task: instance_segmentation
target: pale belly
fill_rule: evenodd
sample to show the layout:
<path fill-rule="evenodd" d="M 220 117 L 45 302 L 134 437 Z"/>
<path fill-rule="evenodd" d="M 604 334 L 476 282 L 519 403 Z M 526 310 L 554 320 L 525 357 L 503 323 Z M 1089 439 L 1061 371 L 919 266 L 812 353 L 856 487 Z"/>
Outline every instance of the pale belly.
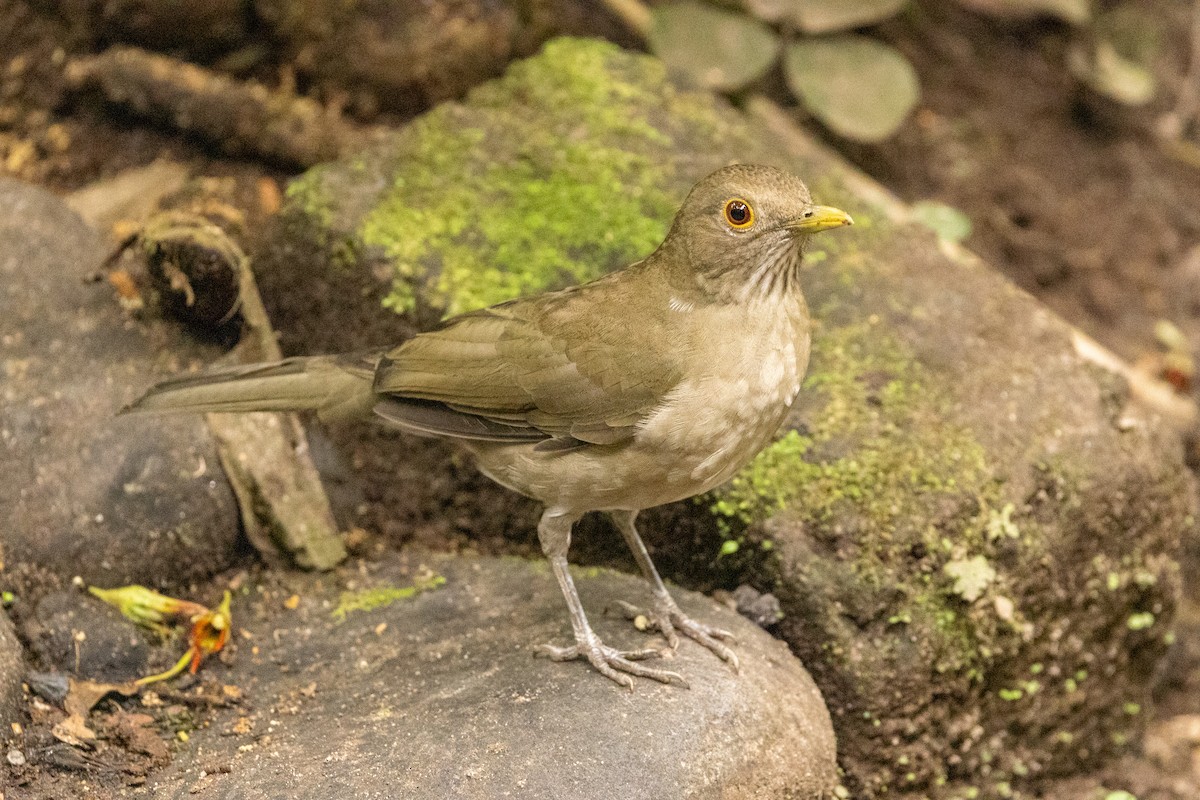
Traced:
<path fill-rule="evenodd" d="M 639 428 L 632 440 L 617 445 L 589 446 L 561 453 L 536 452 L 533 445 L 470 444 L 484 473 L 499 483 L 567 513 L 578 514 L 594 510 L 636 510 L 684 499 L 710 490 L 727 481 L 773 439 L 796 396 L 808 359 L 808 333 L 781 321 L 752 336 L 740 337 L 709 361 L 721 368 L 706 370 L 677 386 Z"/>

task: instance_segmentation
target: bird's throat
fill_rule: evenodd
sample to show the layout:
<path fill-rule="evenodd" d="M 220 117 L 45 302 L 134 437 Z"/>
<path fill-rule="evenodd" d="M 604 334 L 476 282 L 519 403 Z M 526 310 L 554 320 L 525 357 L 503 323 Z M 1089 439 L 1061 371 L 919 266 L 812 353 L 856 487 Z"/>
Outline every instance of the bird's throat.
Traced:
<path fill-rule="evenodd" d="M 703 292 L 722 302 L 749 303 L 784 299 L 801 293 L 800 270 L 803 258 L 803 246 L 801 241 L 789 238 L 781 241 L 761 253 L 760 257 L 748 262 L 721 263 L 695 271 L 696 279 Z"/>

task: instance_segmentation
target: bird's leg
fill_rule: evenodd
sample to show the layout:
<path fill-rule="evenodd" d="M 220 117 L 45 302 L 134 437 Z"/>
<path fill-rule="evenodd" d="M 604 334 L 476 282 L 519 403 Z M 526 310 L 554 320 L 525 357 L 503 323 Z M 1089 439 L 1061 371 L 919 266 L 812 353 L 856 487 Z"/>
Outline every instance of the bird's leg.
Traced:
<path fill-rule="evenodd" d="M 640 615 L 646 617 L 666 638 L 669 646 L 673 649 L 679 645 L 678 630 L 704 646 L 738 670 L 739 663 L 735 653 L 720 640 L 733 639 L 733 635 L 727 631 L 709 626 L 685 615 L 672 598 L 653 563 L 635 525 L 637 511 L 610 511 L 609 515 L 629 546 L 644 576 L 651 586 L 655 599 L 653 610 L 648 614 L 644 614 L 632 604 L 620 603 L 626 614 L 632 619 Z"/>
<path fill-rule="evenodd" d="M 650 678 L 665 683 L 675 681 L 687 687 L 686 681 L 675 672 L 647 667 L 635 662 L 649 658 L 657 657 L 661 654 L 655 649 L 619 651 L 604 644 L 591 628 L 568 568 L 567 555 L 574 518 L 549 507 L 543 514 L 538 527 L 539 539 L 567 603 L 576 643 L 568 647 L 559 647 L 547 644 L 539 647 L 538 652 L 556 661 L 586 659 L 602 674 L 621 685 L 631 689 L 634 683 L 629 675 Z"/>

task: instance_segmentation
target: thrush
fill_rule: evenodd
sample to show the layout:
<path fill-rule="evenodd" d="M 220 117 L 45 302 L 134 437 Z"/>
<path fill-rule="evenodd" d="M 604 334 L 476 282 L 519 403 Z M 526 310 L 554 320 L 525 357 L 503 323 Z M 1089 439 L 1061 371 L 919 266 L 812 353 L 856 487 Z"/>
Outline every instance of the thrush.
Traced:
<path fill-rule="evenodd" d="M 673 650 L 683 633 L 738 669 L 729 633 L 686 616 L 672 598 L 652 562 L 635 523 L 639 510 L 699 495 L 724 483 L 771 441 L 799 391 L 809 358 L 810 320 L 801 285 L 801 262 L 811 234 L 853 223 L 844 211 L 814 204 L 802 180 L 772 167 L 734 164 L 699 180 L 685 199 L 663 243 L 645 259 L 590 283 L 520 299 L 456 316 L 394 348 L 350 355 L 287 358 L 279 362 L 221 368 L 160 383 L 127 411 L 241 412 L 314 410 L 321 419 L 374 418 L 418 434 L 449 438 L 470 451 L 487 477 L 544 505 L 537 535 L 567 604 L 574 637 L 568 646 L 542 645 L 539 652 L 557 661 L 583 659 L 615 682 L 631 688 L 634 676 L 687 684 L 678 673 L 641 663 L 661 653 L 656 648 L 622 651 L 605 644 L 590 626 L 566 561 L 574 522 L 587 512 L 606 511 L 627 543 L 654 596 L 647 617 Z"/>

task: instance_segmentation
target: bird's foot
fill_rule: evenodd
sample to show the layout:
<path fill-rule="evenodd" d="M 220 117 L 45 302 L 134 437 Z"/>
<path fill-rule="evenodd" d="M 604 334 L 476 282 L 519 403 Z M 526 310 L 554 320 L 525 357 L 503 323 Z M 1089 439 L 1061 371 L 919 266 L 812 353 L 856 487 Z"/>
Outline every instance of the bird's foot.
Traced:
<path fill-rule="evenodd" d="M 735 672 L 740 672 L 740 665 L 737 656 L 722 640 L 734 641 L 733 633 L 697 621 L 684 614 L 672 598 L 668 595 L 656 598 L 653 609 L 647 612 L 631 604 L 618 601 L 628 620 L 632 620 L 639 629 L 657 629 L 666 639 L 671 650 L 678 648 L 680 632 L 700 644 L 731 665 Z"/>
<path fill-rule="evenodd" d="M 624 687 L 633 689 L 632 676 L 648 678 L 666 684 L 674 682 L 686 688 L 690 688 L 685 679 L 676 672 L 648 667 L 636 662 L 648 659 L 661 657 L 662 653 L 655 649 L 621 651 L 606 645 L 593 635 L 586 640 L 578 641 L 573 646 L 561 647 L 546 644 L 538 647 L 537 653 L 555 661 L 586 660 L 599 672 Z"/>

